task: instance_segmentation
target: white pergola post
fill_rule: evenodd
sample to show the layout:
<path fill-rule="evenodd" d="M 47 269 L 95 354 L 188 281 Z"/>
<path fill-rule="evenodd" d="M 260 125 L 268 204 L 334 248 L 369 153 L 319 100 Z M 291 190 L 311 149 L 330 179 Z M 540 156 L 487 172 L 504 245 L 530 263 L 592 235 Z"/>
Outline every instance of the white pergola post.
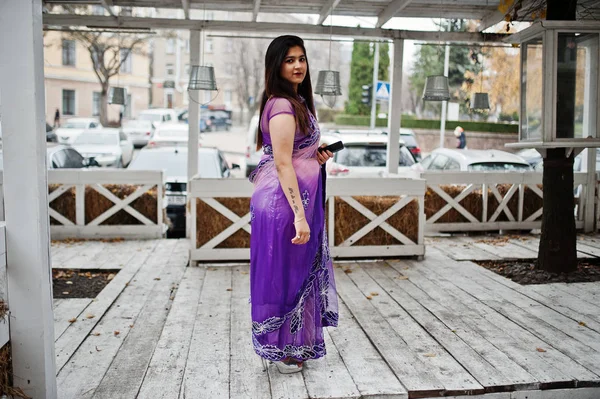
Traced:
<path fill-rule="evenodd" d="M 1 0 L 0 5 L 0 90 L 2 94 L 0 113 L 2 120 L 4 167 L 4 187 L 8 288 L 8 303 L 10 314 L 10 332 L 13 361 L 14 385 L 23 389 L 25 393 L 34 398 L 57 398 L 52 297 L 52 280 L 49 254 L 50 248 L 45 128 L 44 72 L 42 22 L 42 0 Z"/>
<path fill-rule="evenodd" d="M 387 172 L 390 174 L 397 174 L 399 165 L 399 146 L 401 119 L 401 101 L 402 83 L 403 63 L 404 39 L 395 39 L 393 42 L 393 67 L 390 91 L 391 100 L 389 104 L 388 121 L 388 140 L 387 163 Z"/>
<path fill-rule="evenodd" d="M 188 124 L 189 128 L 188 147 L 188 182 L 187 186 L 188 198 L 190 198 L 190 186 L 189 182 L 198 172 L 198 150 L 200 129 L 199 124 L 199 106 L 197 102 L 199 102 L 200 93 L 198 91 L 185 93 L 192 97 L 188 103 Z M 200 36 L 201 32 L 198 30 L 190 30 L 190 66 L 196 65 L 200 65 Z M 192 231 L 191 225 L 196 219 L 192 217 L 192 213 L 195 212 L 195 206 L 188 206 L 186 214 L 186 236 L 194 242 L 195 238 L 190 236 Z"/>

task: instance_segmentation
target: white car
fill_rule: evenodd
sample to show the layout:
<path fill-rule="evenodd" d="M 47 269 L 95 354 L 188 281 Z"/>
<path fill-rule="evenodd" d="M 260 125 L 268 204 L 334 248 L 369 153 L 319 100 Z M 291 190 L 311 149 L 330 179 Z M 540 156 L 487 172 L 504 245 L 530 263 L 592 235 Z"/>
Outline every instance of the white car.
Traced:
<path fill-rule="evenodd" d="M 166 123 L 158 126 L 154 133 L 153 139 L 148 143 L 148 147 L 169 146 L 177 146 L 186 147 L 188 142 L 189 132 L 189 125 L 185 123 Z M 202 138 L 201 134 L 198 141 Z"/>
<path fill-rule="evenodd" d="M 151 121 L 137 120 L 131 120 L 124 122 L 122 129 L 123 131 L 132 142 L 134 146 L 142 147 L 148 144 L 148 143 L 153 137 L 155 129 L 155 125 Z"/>
<path fill-rule="evenodd" d="M 456 172 L 463 171 L 486 172 L 512 172 L 510 171 L 522 172 L 533 171 L 532 167 L 520 156 L 500 150 L 468 150 L 458 149 L 438 148 L 432 152 L 419 163 L 412 168 L 420 172 L 427 171 L 441 172 L 444 171 Z"/>
<path fill-rule="evenodd" d="M 91 118 L 70 118 L 55 131 L 57 138 L 58 143 L 65 144 L 72 144 L 79 134 L 86 130 L 91 129 L 99 129 L 104 128 L 97 119 Z"/>
<path fill-rule="evenodd" d="M 178 121 L 178 115 L 176 111 L 172 109 L 166 108 L 157 108 L 155 109 L 150 109 L 144 110 L 140 112 L 137 119 L 143 121 L 148 121 L 152 122 L 156 126 L 157 126 L 163 123 L 176 122 Z"/>
<path fill-rule="evenodd" d="M 126 166 L 131 162 L 133 155 L 133 144 L 121 130 L 113 128 L 105 128 L 101 129 L 87 130 L 78 136 L 72 146 L 74 148 L 85 157 L 92 158 L 102 167 L 110 167 L 121 168 Z"/>
<path fill-rule="evenodd" d="M 387 150 L 388 136 L 385 134 L 354 134 L 348 135 L 340 134 L 341 140 L 344 144 L 345 148 L 340 151 L 335 153 L 333 159 L 327 162 L 326 170 L 329 176 L 342 177 L 384 177 L 387 173 Z M 416 162 L 415 158 L 402 140 L 399 141 L 399 173 L 408 172 Z M 332 137 L 329 141 L 334 141 Z"/>

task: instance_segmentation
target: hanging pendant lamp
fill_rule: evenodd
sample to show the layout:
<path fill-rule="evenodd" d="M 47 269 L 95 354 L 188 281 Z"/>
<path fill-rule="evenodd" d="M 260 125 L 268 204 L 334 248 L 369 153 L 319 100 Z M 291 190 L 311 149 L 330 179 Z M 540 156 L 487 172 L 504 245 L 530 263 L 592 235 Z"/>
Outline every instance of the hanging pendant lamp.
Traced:
<path fill-rule="evenodd" d="M 473 94 L 470 104 L 470 108 L 474 110 L 490 110 L 489 97 L 488 93 L 482 92 L 478 92 Z"/>
<path fill-rule="evenodd" d="M 338 71 L 331 70 L 331 55 L 332 35 L 333 17 L 332 15 L 333 7 L 330 13 L 330 29 L 329 52 L 329 70 L 319 71 L 317 81 L 316 87 L 314 91 L 315 94 L 320 95 L 323 101 L 328 107 L 333 108 L 337 101 L 337 97 L 342 95 L 340 80 L 340 75 Z"/>
<path fill-rule="evenodd" d="M 340 76 L 338 71 L 327 70 L 323 71 L 319 71 L 316 88 L 314 93 L 321 96 L 325 104 L 331 108 L 334 108 L 338 96 L 341 96 Z"/>
<path fill-rule="evenodd" d="M 446 101 L 450 99 L 450 95 L 448 81 L 448 77 L 441 75 L 437 75 L 433 76 L 428 76 L 425 85 L 423 95 L 423 101 Z"/>
<path fill-rule="evenodd" d="M 114 86 L 109 88 L 108 96 L 107 100 L 108 104 L 122 105 L 126 105 L 126 97 L 127 97 L 125 88 L 116 86 Z"/>
<path fill-rule="evenodd" d="M 188 86 L 188 90 L 206 90 L 213 91 L 217 90 L 217 85 L 214 71 L 214 67 L 210 66 L 201 66 L 195 65 L 191 67 L 190 76 Z"/>

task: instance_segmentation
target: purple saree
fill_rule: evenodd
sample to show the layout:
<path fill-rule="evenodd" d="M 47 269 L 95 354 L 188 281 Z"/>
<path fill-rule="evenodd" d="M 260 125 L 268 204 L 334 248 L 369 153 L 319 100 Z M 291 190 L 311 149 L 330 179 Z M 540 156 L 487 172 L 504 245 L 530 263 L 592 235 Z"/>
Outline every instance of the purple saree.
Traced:
<path fill-rule="evenodd" d="M 294 216 L 280 184 L 274 163 L 269 126 L 270 118 L 282 113 L 294 114 L 292 104 L 284 98 L 272 98 L 267 101 L 260 121 L 263 134 L 263 158 L 249 178 L 255 187 L 250 206 L 251 216 L 251 253 L 250 284 L 253 346 L 257 355 L 272 361 L 279 361 L 287 357 L 301 361 L 322 357 L 326 353 L 323 335 L 323 326 L 337 326 L 338 318 L 337 297 L 327 239 L 324 229 L 324 214 L 322 170 L 316 158 L 316 152 L 319 145 L 320 131 L 315 117 L 310 114 L 310 135 L 305 135 L 296 130 L 292 161 L 297 176 L 302 203 L 311 231 L 310 241 L 302 246 L 290 243 L 295 235 Z"/>

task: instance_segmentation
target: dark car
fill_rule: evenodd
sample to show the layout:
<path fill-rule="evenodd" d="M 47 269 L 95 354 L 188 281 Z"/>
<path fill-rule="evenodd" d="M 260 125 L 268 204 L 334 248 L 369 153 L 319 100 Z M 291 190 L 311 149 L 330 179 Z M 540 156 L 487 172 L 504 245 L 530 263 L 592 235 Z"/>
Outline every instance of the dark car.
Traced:
<path fill-rule="evenodd" d="M 208 117 L 210 121 L 209 128 L 210 126 L 210 131 L 224 130 L 229 131 L 231 127 L 232 122 L 229 113 L 224 111 L 208 111 Z"/>
<path fill-rule="evenodd" d="M 140 170 L 165 170 L 165 194 L 167 201 L 167 216 L 171 222 L 167 233 L 167 237 L 184 237 L 186 230 L 186 213 L 185 209 L 187 201 L 187 148 L 183 147 L 170 147 L 143 148 L 127 169 Z M 198 173 L 203 178 L 226 178 L 231 177 L 231 170 L 222 153 L 217 148 L 198 148 Z M 233 164 L 231 169 L 237 169 L 240 165 Z"/>
<path fill-rule="evenodd" d="M 47 153 L 48 169 L 62 169 L 67 168 L 72 169 L 76 169 L 92 167 L 99 167 L 100 165 L 95 161 L 94 157 L 85 157 L 78 152 L 78 151 L 71 147 L 63 145 L 49 145 L 47 148 Z"/>
<path fill-rule="evenodd" d="M 49 142 L 58 142 L 58 139 L 53 127 L 47 123 L 46 124 L 46 141 Z"/>
<path fill-rule="evenodd" d="M 200 132 L 204 133 L 213 130 L 211 127 L 212 122 L 209 117 L 208 111 L 204 109 L 201 109 L 199 117 L 199 124 Z M 178 116 L 178 120 L 181 122 L 188 123 L 188 110 L 183 110 Z"/>

